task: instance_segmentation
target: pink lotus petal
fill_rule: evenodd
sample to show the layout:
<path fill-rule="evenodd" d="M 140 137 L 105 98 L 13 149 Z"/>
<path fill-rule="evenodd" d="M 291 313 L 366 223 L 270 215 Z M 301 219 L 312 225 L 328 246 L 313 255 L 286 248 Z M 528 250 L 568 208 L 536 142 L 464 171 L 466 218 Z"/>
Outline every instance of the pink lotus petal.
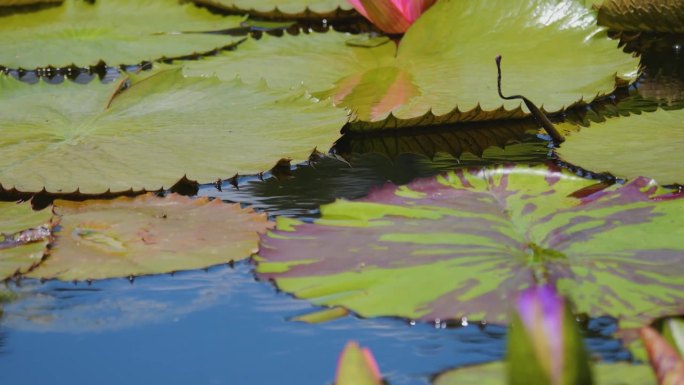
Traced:
<path fill-rule="evenodd" d="M 368 15 L 363 5 L 360 0 L 348 0 L 351 4 L 356 10 L 358 12 L 364 16 L 366 18 L 370 20 Z"/>
<path fill-rule="evenodd" d="M 428 8 L 434 4 L 436 0 L 348 0 L 351 5 L 360 13 L 385 33 L 396 34 L 404 33 L 417 18 Z"/>
<path fill-rule="evenodd" d="M 360 0 L 366 11 L 371 22 L 383 31 L 391 34 L 402 33 L 406 31 L 411 24 L 405 17 L 401 10 L 394 5 L 391 0 Z"/>
<path fill-rule="evenodd" d="M 404 0 L 404 4 L 402 9 L 406 19 L 412 23 L 416 20 L 429 8 L 437 1 L 435 0 Z"/>
<path fill-rule="evenodd" d="M 660 385 L 679 385 L 684 384 L 684 361 L 673 347 L 651 327 L 643 327 L 640 333 L 646 347 L 651 365 L 655 372 L 657 378 Z"/>
<path fill-rule="evenodd" d="M 547 369 L 554 383 L 561 380 L 564 361 L 563 320 L 565 302 L 563 298 L 557 294 L 554 288 L 548 284 L 527 289 L 520 294 L 517 303 L 517 309 L 524 326 L 534 342 L 542 366 L 548 365 Z"/>
<path fill-rule="evenodd" d="M 374 357 L 371 351 L 367 348 L 363 348 L 362 351 L 363 354 L 367 365 L 372 372 L 376 380 L 380 383 L 382 378 L 381 379 L 381 374 L 377 362 Z"/>

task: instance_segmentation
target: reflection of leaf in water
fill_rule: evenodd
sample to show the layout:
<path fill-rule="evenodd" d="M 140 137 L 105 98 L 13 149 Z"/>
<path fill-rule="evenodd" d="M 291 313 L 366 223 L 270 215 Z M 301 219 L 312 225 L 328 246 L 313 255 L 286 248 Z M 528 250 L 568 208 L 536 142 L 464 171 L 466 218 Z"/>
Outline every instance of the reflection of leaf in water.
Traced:
<path fill-rule="evenodd" d="M 365 317 L 394 316 L 424 320 L 472 318 L 494 322 L 506 321 L 509 299 L 533 283 L 551 282 L 575 303 L 577 311 L 592 316 L 610 315 L 619 319 L 624 327 L 630 327 L 659 316 L 684 311 L 684 264 L 680 263 L 684 250 L 684 197 L 660 188 L 647 178 L 636 179 L 628 184 L 596 189 L 595 182 L 547 167 L 508 166 L 488 169 L 460 169 L 443 176 L 418 180 L 402 187 L 388 185 L 355 202 L 340 200 L 321 208 L 321 219 L 309 223 L 279 217 L 276 230 L 261 238 L 257 272 L 262 279 L 274 279 L 279 288 L 320 305 L 344 306 Z"/>
<path fill-rule="evenodd" d="M 313 95 L 323 99 L 330 97 L 337 106 L 349 108 L 354 116 L 368 117 L 372 120 L 383 119 L 388 112 L 400 107 L 408 102 L 412 98 L 421 94 L 420 90 L 413 82 L 411 74 L 400 68 L 391 66 L 387 67 L 374 68 L 362 73 L 354 74 L 338 81 L 334 88 Z"/>
<path fill-rule="evenodd" d="M 166 322 L 232 299 L 236 286 L 246 283 L 250 278 L 245 274 L 238 274 L 234 269 L 222 267 L 213 269 L 208 272 L 198 271 L 177 274 L 173 276 L 159 276 L 136 279 L 133 285 L 124 280 L 97 281 L 90 285 L 82 284 L 76 287 L 59 281 L 52 281 L 42 284 L 32 280 L 24 281 L 21 287 L 13 288 L 19 298 L 6 306 L 3 324 L 11 329 L 78 333 L 139 327 L 147 323 Z"/>

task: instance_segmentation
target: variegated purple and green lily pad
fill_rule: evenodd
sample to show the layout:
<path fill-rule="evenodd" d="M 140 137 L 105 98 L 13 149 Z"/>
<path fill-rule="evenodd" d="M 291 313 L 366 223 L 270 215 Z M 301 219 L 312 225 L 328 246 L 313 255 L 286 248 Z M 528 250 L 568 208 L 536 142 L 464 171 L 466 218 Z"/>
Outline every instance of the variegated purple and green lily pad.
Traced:
<path fill-rule="evenodd" d="M 262 279 L 273 279 L 280 289 L 322 305 L 344 306 L 365 317 L 396 316 L 427 321 L 468 318 L 505 323 L 510 303 L 521 290 L 535 283 L 551 283 L 575 302 L 576 311 L 594 316 L 609 315 L 620 318 L 623 326 L 636 326 L 654 317 L 684 312 L 684 196 L 659 187 L 649 178 L 637 178 L 624 185 L 601 185 L 547 165 L 535 167 L 512 166 L 484 169 L 457 170 L 438 177 L 414 181 L 406 186 L 387 185 L 359 201 L 340 200 L 321 207 L 322 218 L 311 224 L 280 217 L 276 229 L 261 238 L 257 272 Z"/>

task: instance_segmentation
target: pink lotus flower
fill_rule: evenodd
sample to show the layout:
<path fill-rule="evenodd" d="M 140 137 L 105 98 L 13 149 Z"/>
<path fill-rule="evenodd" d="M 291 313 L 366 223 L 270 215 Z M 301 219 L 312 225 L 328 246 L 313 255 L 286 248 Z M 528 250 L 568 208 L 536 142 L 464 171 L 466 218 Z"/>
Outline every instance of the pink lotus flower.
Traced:
<path fill-rule="evenodd" d="M 421 14 L 436 2 L 436 0 L 347 0 L 353 5 L 356 10 L 380 29 L 385 32 L 391 34 L 400 34 L 405 32 Z"/>
<path fill-rule="evenodd" d="M 509 383 L 513 385 L 524 384 L 577 385 L 593 383 L 587 355 L 582 343 L 578 328 L 569 308 L 567 301 L 550 285 L 543 285 L 529 288 L 522 292 L 517 301 L 509 338 L 508 354 L 509 364 Z"/>

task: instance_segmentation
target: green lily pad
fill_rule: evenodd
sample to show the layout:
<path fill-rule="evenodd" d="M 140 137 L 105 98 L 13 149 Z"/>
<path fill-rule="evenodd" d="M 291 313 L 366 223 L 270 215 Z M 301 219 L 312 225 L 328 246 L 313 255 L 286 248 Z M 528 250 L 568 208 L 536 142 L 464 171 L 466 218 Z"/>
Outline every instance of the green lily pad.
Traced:
<path fill-rule="evenodd" d="M 354 43 L 358 38 L 336 32 L 282 37 L 263 37 L 260 41 L 248 40 L 237 50 L 220 56 L 189 64 L 186 75 L 215 75 L 230 79 L 239 76 L 249 82 L 264 78 L 271 87 L 286 88 L 303 84 L 319 97 L 331 97 L 338 106 L 349 108 L 357 119 L 348 128 L 358 131 L 441 124 L 449 122 L 521 117 L 525 115 L 518 101 L 503 101 L 497 94 L 495 57 L 500 53 L 504 58 L 504 93 L 522 93 L 549 112 L 556 112 L 580 102 L 588 102 L 636 79 L 638 59 L 617 49 L 617 42 L 608 38 L 603 27 L 596 26 L 595 13 L 576 0 L 484 0 L 480 1 L 440 1 L 427 11 L 408 31 L 397 48 L 393 41 L 364 48 Z"/>
<path fill-rule="evenodd" d="M 48 8 L 29 13 L 22 13 L 0 16 L 0 66 L 29 69 L 51 66 L 62 67 L 74 64 L 78 66 L 96 65 L 101 60 L 112 66 L 124 64 L 130 65 L 167 57 L 177 57 L 206 52 L 235 44 L 239 38 L 216 34 L 194 33 L 238 27 L 243 18 L 238 16 L 225 17 L 213 14 L 191 4 L 179 5 L 177 0 L 99 0 L 93 3 L 81 0 L 65 0 L 61 6 Z"/>
<path fill-rule="evenodd" d="M 13 6 L 21 6 L 41 4 L 50 3 L 59 3 L 63 1 L 61 0 L 0 0 L 0 7 Z"/>
<path fill-rule="evenodd" d="M 20 191 L 73 192 L 96 194 L 110 191 L 143 190 L 152 191 L 170 187 L 183 177 L 205 183 L 240 173 L 256 173 L 267 170 L 284 156 L 300 162 L 306 160 L 314 148 L 327 149 L 332 145 L 347 117 L 345 112 L 322 102 L 316 102 L 300 89 L 286 93 L 273 91 L 262 85 L 245 86 L 238 80 L 222 82 L 215 78 L 184 78 L 178 68 L 159 72 L 133 82 L 132 86 L 120 92 L 118 85 L 93 82 L 87 85 L 68 83 L 57 86 L 42 83 L 30 85 L 5 77 L 0 77 L 0 112 L 2 116 L 0 146 L 0 182 L 5 189 L 15 188 Z"/>
<path fill-rule="evenodd" d="M 252 17 L 274 19 L 305 19 L 335 19 L 358 16 L 358 14 L 347 0 L 192 0 L 196 3 L 211 6 L 225 11 L 243 14 L 248 14 Z"/>
<path fill-rule="evenodd" d="M 434 385 L 503 385 L 507 384 L 506 377 L 506 364 L 502 362 L 491 363 L 461 368 L 448 371 L 437 376 L 433 382 Z M 596 385 L 656 385 L 657 381 L 650 367 L 646 365 L 635 365 L 627 363 L 601 363 L 593 366 L 594 378 Z"/>
<path fill-rule="evenodd" d="M 680 0 L 604 0 L 598 8 L 598 23 L 608 27 L 613 30 L 622 31 L 640 31 L 653 32 L 680 33 L 684 32 L 684 3 Z"/>
<path fill-rule="evenodd" d="M 562 124 L 569 133 L 564 143 L 555 151 L 562 160 L 595 172 L 607 172 L 622 178 L 633 178 L 643 175 L 653 178 L 661 184 L 684 184 L 684 109 L 676 110 L 665 110 L 659 109 L 654 112 L 647 112 L 609 119 L 602 122 L 593 122 L 577 132 L 578 126 L 571 123 Z"/>
<path fill-rule="evenodd" d="M 11 202 L 0 202 L 0 281 L 18 274 L 26 273 L 41 261 L 48 245 L 53 224 L 52 220 L 53 214 L 48 208 L 37 212 L 33 210 L 30 203 L 19 204 Z"/>
<path fill-rule="evenodd" d="M 537 283 L 552 283 L 575 303 L 576 311 L 591 316 L 610 315 L 619 318 L 622 326 L 639 325 L 658 316 L 684 311 L 684 264 L 680 263 L 684 254 L 684 195 L 676 195 L 658 187 L 648 178 L 639 178 L 625 185 L 606 186 L 546 167 L 507 166 L 493 169 L 460 169 L 443 176 L 415 181 L 404 187 L 388 185 L 360 201 L 338 201 L 321 207 L 322 218 L 312 223 L 303 223 L 292 219 L 278 218 L 276 230 L 261 238 L 257 272 L 262 279 L 273 279 L 279 288 L 319 305 L 344 306 L 364 317 L 395 316 L 426 321 L 468 318 L 497 322 L 506 322 L 509 304 L 519 291 Z"/>
<path fill-rule="evenodd" d="M 134 198 L 118 198 L 114 200 L 92 200 L 81 202 L 55 201 L 55 213 L 61 217 L 59 231 L 55 233 L 56 238 L 48 258 L 27 275 L 36 278 L 56 278 L 69 281 L 161 273 L 202 268 L 213 265 L 248 258 L 257 246 L 258 234 L 271 227 L 264 214 L 256 214 L 250 209 L 243 209 L 237 204 L 226 204 L 219 200 L 193 199 L 173 194 L 161 199 L 150 193 Z"/>

